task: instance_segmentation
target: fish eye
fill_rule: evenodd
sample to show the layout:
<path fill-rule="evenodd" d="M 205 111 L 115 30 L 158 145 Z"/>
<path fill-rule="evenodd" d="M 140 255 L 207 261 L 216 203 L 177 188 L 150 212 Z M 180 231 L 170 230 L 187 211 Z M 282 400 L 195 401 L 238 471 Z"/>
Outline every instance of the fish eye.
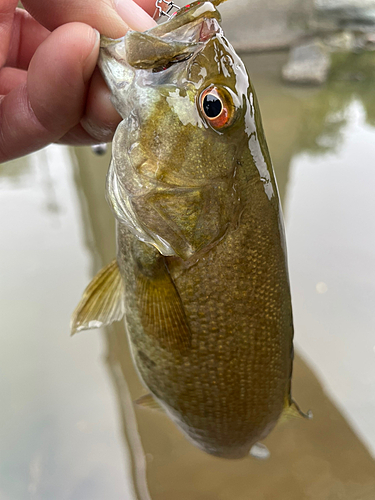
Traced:
<path fill-rule="evenodd" d="M 221 113 L 223 109 L 223 105 L 220 99 L 216 96 L 210 93 L 209 93 L 207 94 L 206 94 L 203 100 L 202 106 L 205 114 L 209 119 L 217 118 Z"/>
<path fill-rule="evenodd" d="M 229 93 L 225 89 L 211 85 L 202 92 L 199 99 L 200 109 L 203 116 L 212 127 L 216 129 L 220 129 L 225 127 L 232 123 L 235 112 L 233 101 Z"/>

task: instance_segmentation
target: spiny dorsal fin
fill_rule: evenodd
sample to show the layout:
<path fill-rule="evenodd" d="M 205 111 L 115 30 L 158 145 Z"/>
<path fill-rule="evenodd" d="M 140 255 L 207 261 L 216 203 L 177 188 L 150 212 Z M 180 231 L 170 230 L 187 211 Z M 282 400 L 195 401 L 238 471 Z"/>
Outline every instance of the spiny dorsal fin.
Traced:
<path fill-rule="evenodd" d="M 176 349 L 182 351 L 190 347 L 191 343 L 191 333 L 180 297 L 177 291 L 165 265 L 162 263 L 163 268 L 153 277 L 147 276 L 139 272 L 137 278 L 137 299 L 142 323 L 145 333 L 150 336 L 157 338 L 161 346 L 170 350 Z"/>
<path fill-rule="evenodd" d="M 293 418 L 299 418 L 312 419 L 313 417 L 311 410 L 308 410 L 306 414 L 301 410 L 299 406 L 292 398 L 288 398 L 285 405 L 284 409 L 280 418 L 281 423 Z"/>
<path fill-rule="evenodd" d="M 93 328 L 98 328 L 119 320 L 124 316 L 124 289 L 121 275 L 117 263 L 116 259 L 105 267 L 97 274 L 84 291 L 82 298 L 74 312 L 71 319 L 71 333 L 72 335 L 80 331 Z"/>
<path fill-rule="evenodd" d="M 135 401 L 135 404 L 148 409 L 160 411 L 164 411 L 163 409 L 155 399 L 150 392 L 147 394 L 142 396 Z"/>

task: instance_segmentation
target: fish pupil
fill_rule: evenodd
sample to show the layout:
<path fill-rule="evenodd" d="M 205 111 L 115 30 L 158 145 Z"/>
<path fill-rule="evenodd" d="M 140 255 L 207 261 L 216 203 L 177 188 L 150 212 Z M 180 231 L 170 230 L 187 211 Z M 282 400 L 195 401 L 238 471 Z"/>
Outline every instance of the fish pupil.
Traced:
<path fill-rule="evenodd" d="M 207 117 L 211 119 L 219 116 L 222 110 L 222 103 L 220 99 L 216 96 L 212 94 L 209 94 L 204 97 L 203 104 L 203 109 Z"/>

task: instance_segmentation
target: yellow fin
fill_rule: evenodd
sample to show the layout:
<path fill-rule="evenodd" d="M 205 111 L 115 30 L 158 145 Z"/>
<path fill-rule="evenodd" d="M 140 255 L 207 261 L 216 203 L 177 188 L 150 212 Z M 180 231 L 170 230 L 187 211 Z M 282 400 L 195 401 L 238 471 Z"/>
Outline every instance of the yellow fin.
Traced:
<path fill-rule="evenodd" d="M 166 267 L 163 261 L 158 272 L 152 277 L 147 276 L 141 272 L 138 273 L 137 280 L 137 299 L 142 325 L 146 334 L 157 338 L 163 348 L 172 350 L 175 349 L 182 351 L 191 345 L 191 332 L 187 322 L 182 302 Z"/>
<path fill-rule="evenodd" d="M 143 407 L 148 409 L 160 411 L 164 411 L 163 409 L 155 399 L 150 392 L 147 394 L 142 396 L 135 401 L 135 405 L 136 404 Z"/>
<path fill-rule="evenodd" d="M 72 316 L 70 326 L 72 335 L 80 331 L 87 329 L 96 328 L 107 325 L 122 318 L 124 314 L 124 289 L 121 275 L 117 263 L 116 259 L 98 273 L 86 288 L 81 299 Z"/>
<path fill-rule="evenodd" d="M 288 398 L 280 419 L 280 423 L 284 422 L 292 418 L 299 418 L 312 419 L 313 417 L 311 410 L 308 410 L 306 414 L 301 410 L 299 406 L 292 398 Z"/>

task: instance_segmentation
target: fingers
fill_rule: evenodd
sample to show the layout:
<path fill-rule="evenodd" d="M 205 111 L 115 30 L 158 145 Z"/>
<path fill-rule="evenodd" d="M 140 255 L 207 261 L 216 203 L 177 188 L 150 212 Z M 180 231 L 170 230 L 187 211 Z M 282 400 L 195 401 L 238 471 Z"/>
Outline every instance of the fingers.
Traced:
<path fill-rule="evenodd" d="M 132 0 L 113 0 L 117 12 L 128 25 L 132 29 L 138 31 L 144 31 L 148 29 L 153 27 L 156 23 L 144 9 L 137 3 Z M 143 3 L 146 8 L 149 8 L 149 13 L 155 9 L 155 2 L 148 0 L 143 0 Z M 152 5 L 154 6 L 152 9 Z"/>
<path fill-rule="evenodd" d="M 154 14 L 156 9 L 156 0 L 155 1 L 143 0 L 135 0 L 136 3 L 145 11 L 146 11 L 152 18 Z"/>
<path fill-rule="evenodd" d="M 85 114 L 78 125 L 71 130 L 59 140 L 59 143 L 66 144 L 75 145 L 92 144 L 111 141 L 117 126 L 121 120 L 121 118 L 114 108 L 110 100 L 110 92 L 99 72 L 98 68 L 96 68 L 90 83 L 90 87 L 88 91 Z"/>
<path fill-rule="evenodd" d="M 84 112 L 88 83 L 95 67 L 99 48 L 99 40 L 96 32 L 89 26 L 79 23 L 71 23 L 56 29 L 37 49 L 29 67 L 27 83 L 17 87 L 0 100 L 0 162 L 31 152 L 45 145 L 58 140 L 78 124 Z"/>
<path fill-rule="evenodd" d="M 110 94 L 101 76 L 96 73 L 90 86 L 89 80 L 94 70 L 98 54 L 98 40 L 94 40 L 92 26 L 105 35 L 114 38 L 123 36 L 129 27 L 141 31 L 152 28 L 156 23 L 142 8 L 131 0 L 51 0 L 44 2 L 37 0 L 23 0 L 24 7 L 35 17 L 36 22 L 26 12 L 19 12 L 14 16 L 16 0 L 0 0 L 0 63 L 11 67 L 3 68 L 0 73 L 0 90 L 7 95 L 0 97 L 0 162 L 31 152 L 51 142 L 65 142 L 79 144 L 107 141 L 111 139 L 120 118 L 110 102 Z M 150 12 L 154 11 L 154 0 L 138 0 Z M 13 68 L 28 69 L 27 84 L 25 72 Z"/>
<path fill-rule="evenodd" d="M 36 20 L 51 31 L 63 24 L 75 21 L 82 22 L 88 24 L 96 29 L 102 34 L 112 38 L 118 38 L 125 35 L 129 27 L 138 30 L 143 31 L 148 29 L 156 24 L 145 12 L 141 7 L 129 0 L 93 0 L 89 2 L 86 0 L 50 0 L 46 3 L 39 0 L 24 0 L 23 3 L 25 7 Z M 143 0 L 151 5 L 155 0 Z"/>
<path fill-rule="evenodd" d="M 29 13 L 22 9 L 16 9 L 13 19 L 14 6 L 16 2 L 13 0 L 8 0 L 8 13 L 6 17 L 7 32 L 8 31 L 6 44 L 9 48 L 5 65 L 22 69 L 27 69 L 29 63 L 36 49 L 46 38 L 51 32 L 33 19 Z M 128 21 L 129 26 L 133 29 L 142 31 L 156 24 L 144 10 L 131 0 L 113 0 L 114 6 L 118 11 L 119 16 Z M 154 8 L 154 4 L 150 5 L 150 0 L 138 0 L 138 2 L 143 2 L 144 7 L 149 7 L 150 12 Z M 66 18 L 73 18 L 71 11 L 63 14 Z M 0 20 L 1 16 L 2 1 L 5 6 L 4 0 L 0 0 Z M 81 21 L 90 24 L 82 15 Z M 1 38 L 2 42 L 1 46 L 5 48 L 5 44 Z M 60 1 L 58 4 L 60 6 L 65 3 Z M 120 20 L 121 26 L 124 27 L 123 21 Z M 58 17 L 53 12 L 52 17 Z M 78 1 L 74 0 L 74 6 Z M 108 10 L 112 9 L 109 5 Z M 13 10 L 9 6 L 13 6 Z"/>
<path fill-rule="evenodd" d="M 46 39 L 50 32 L 36 21 L 25 11 L 17 8 L 14 16 L 7 59 L 5 63 L 7 66 L 16 67 L 22 69 L 27 69 L 31 59 L 38 46 Z"/>
<path fill-rule="evenodd" d="M 23 70 L 12 68 L 6 67 L 0 69 L 0 95 L 5 95 L 9 93 L 12 89 L 18 86 L 26 83 L 27 77 L 27 72 Z"/>
<path fill-rule="evenodd" d="M 94 144 L 105 141 L 97 141 L 93 140 L 92 136 L 87 133 L 80 124 L 79 124 L 74 127 L 66 134 L 59 140 L 58 139 L 57 143 L 61 144 L 77 146 L 90 145 Z"/>
<path fill-rule="evenodd" d="M 17 4 L 17 0 L 0 0 L 0 38 L 1 42 L 0 47 L 0 67 L 2 67 L 6 61 L 7 57 L 11 34 L 14 12 Z"/>
<path fill-rule="evenodd" d="M 87 97 L 85 114 L 81 122 L 82 127 L 98 142 L 107 142 L 112 140 L 113 134 L 117 126 L 122 119 L 111 103 L 111 94 L 98 69 L 96 69 L 93 75 Z"/>

